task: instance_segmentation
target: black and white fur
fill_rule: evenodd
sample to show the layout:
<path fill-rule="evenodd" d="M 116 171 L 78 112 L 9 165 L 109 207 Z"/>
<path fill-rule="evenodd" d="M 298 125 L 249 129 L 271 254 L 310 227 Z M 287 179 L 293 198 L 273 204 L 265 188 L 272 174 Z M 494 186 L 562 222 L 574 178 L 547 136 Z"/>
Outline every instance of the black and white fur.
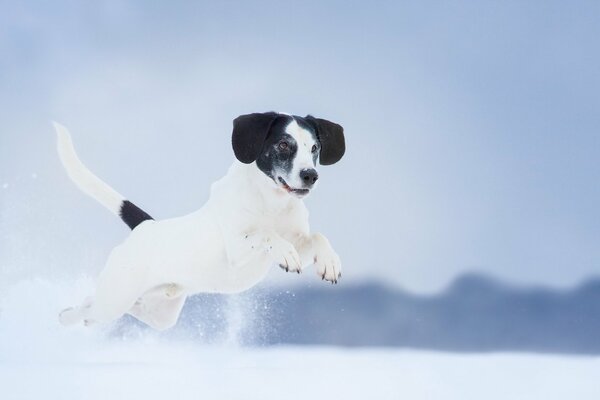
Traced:
<path fill-rule="evenodd" d="M 248 289 L 263 279 L 271 265 L 276 264 L 287 271 L 300 273 L 305 265 L 314 264 L 319 277 L 336 284 L 341 275 L 340 259 L 323 234 L 310 232 L 307 211 L 302 200 L 314 187 L 318 177 L 317 164 L 328 165 L 338 161 L 346 151 L 342 126 L 326 120 L 271 112 L 242 115 L 234 120 L 232 143 L 236 159 L 226 175 L 211 186 L 210 198 L 202 208 L 186 216 L 158 221 L 129 201 L 88 170 L 77 156 L 66 128 L 56 123 L 59 156 L 69 176 L 80 189 L 97 200 L 124 221 L 133 230 L 127 239 L 112 251 L 98 279 L 95 295 L 86 299 L 80 306 L 62 310 L 59 320 L 66 325 L 78 323 L 110 322 L 127 313 L 157 329 L 167 329 L 175 324 L 187 296 L 198 292 L 235 293 Z"/>

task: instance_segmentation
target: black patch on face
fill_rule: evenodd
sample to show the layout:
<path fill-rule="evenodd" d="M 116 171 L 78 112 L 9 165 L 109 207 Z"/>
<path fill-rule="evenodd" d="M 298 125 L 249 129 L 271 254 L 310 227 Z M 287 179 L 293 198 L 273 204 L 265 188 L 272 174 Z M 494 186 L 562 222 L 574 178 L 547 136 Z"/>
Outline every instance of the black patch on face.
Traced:
<path fill-rule="evenodd" d="M 295 158 L 298 148 L 296 141 L 292 136 L 285 132 L 286 128 L 292 120 L 292 116 L 281 115 L 272 125 L 262 148 L 261 153 L 256 162 L 259 169 L 275 181 L 277 172 L 282 172 L 286 174 L 290 173 L 293 167 L 293 162 Z"/>

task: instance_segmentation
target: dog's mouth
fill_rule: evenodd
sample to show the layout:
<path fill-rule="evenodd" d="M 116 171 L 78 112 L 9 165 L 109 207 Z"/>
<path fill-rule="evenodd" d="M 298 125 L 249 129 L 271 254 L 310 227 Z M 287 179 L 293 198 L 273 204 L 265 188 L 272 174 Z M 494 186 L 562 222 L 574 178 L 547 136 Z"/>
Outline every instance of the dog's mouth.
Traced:
<path fill-rule="evenodd" d="M 308 194 L 311 191 L 308 189 L 299 189 L 290 187 L 284 179 L 278 176 L 278 180 L 281 185 L 282 188 L 288 192 L 288 193 L 293 194 L 299 197 L 302 197 Z"/>

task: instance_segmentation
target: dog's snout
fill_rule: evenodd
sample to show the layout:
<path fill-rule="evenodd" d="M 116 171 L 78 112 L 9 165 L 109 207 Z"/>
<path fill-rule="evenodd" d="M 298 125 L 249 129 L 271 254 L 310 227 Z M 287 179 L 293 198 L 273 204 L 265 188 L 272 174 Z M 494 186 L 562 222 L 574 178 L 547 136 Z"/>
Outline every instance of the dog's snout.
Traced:
<path fill-rule="evenodd" d="M 318 179 L 318 174 L 316 170 L 314 169 L 304 169 L 300 171 L 300 177 L 303 182 L 305 186 L 309 187 L 313 186 Z"/>

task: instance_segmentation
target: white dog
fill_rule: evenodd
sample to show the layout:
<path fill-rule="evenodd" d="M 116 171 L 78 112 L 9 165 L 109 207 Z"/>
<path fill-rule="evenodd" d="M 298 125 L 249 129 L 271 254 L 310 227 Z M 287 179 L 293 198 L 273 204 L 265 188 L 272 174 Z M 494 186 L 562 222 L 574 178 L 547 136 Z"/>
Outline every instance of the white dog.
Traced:
<path fill-rule="evenodd" d="M 341 276 L 341 261 L 324 235 L 309 232 L 308 213 L 302 200 L 314 186 L 318 178 L 316 164 L 328 165 L 339 161 L 345 152 L 343 129 L 340 125 L 310 116 L 302 117 L 270 112 L 242 115 L 233 121 L 232 146 L 237 159 L 224 177 L 212 185 L 209 200 L 200 210 L 183 217 L 156 221 L 89 171 L 77 157 L 67 129 L 56 123 L 59 156 L 68 174 L 81 190 L 94 198 L 122 219 L 133 230 L 128 238 L 111 252 L 105 267 L 99 276 L 95 296 L 87 298 L 81 306 L 63 310 L 60 314 L 60 322 L 66 325 L 78 323 L 110 322 L 127 313 L 156 329 L 162 330 L 174 326 L 187 296 L 199 292 L 234 293 L 246 290 L 262 280 L 272 264 L 277 264 L 287 271 L 301 273 L 303 266 L 315 263 L 318 276 L 335 284 Z"/>

